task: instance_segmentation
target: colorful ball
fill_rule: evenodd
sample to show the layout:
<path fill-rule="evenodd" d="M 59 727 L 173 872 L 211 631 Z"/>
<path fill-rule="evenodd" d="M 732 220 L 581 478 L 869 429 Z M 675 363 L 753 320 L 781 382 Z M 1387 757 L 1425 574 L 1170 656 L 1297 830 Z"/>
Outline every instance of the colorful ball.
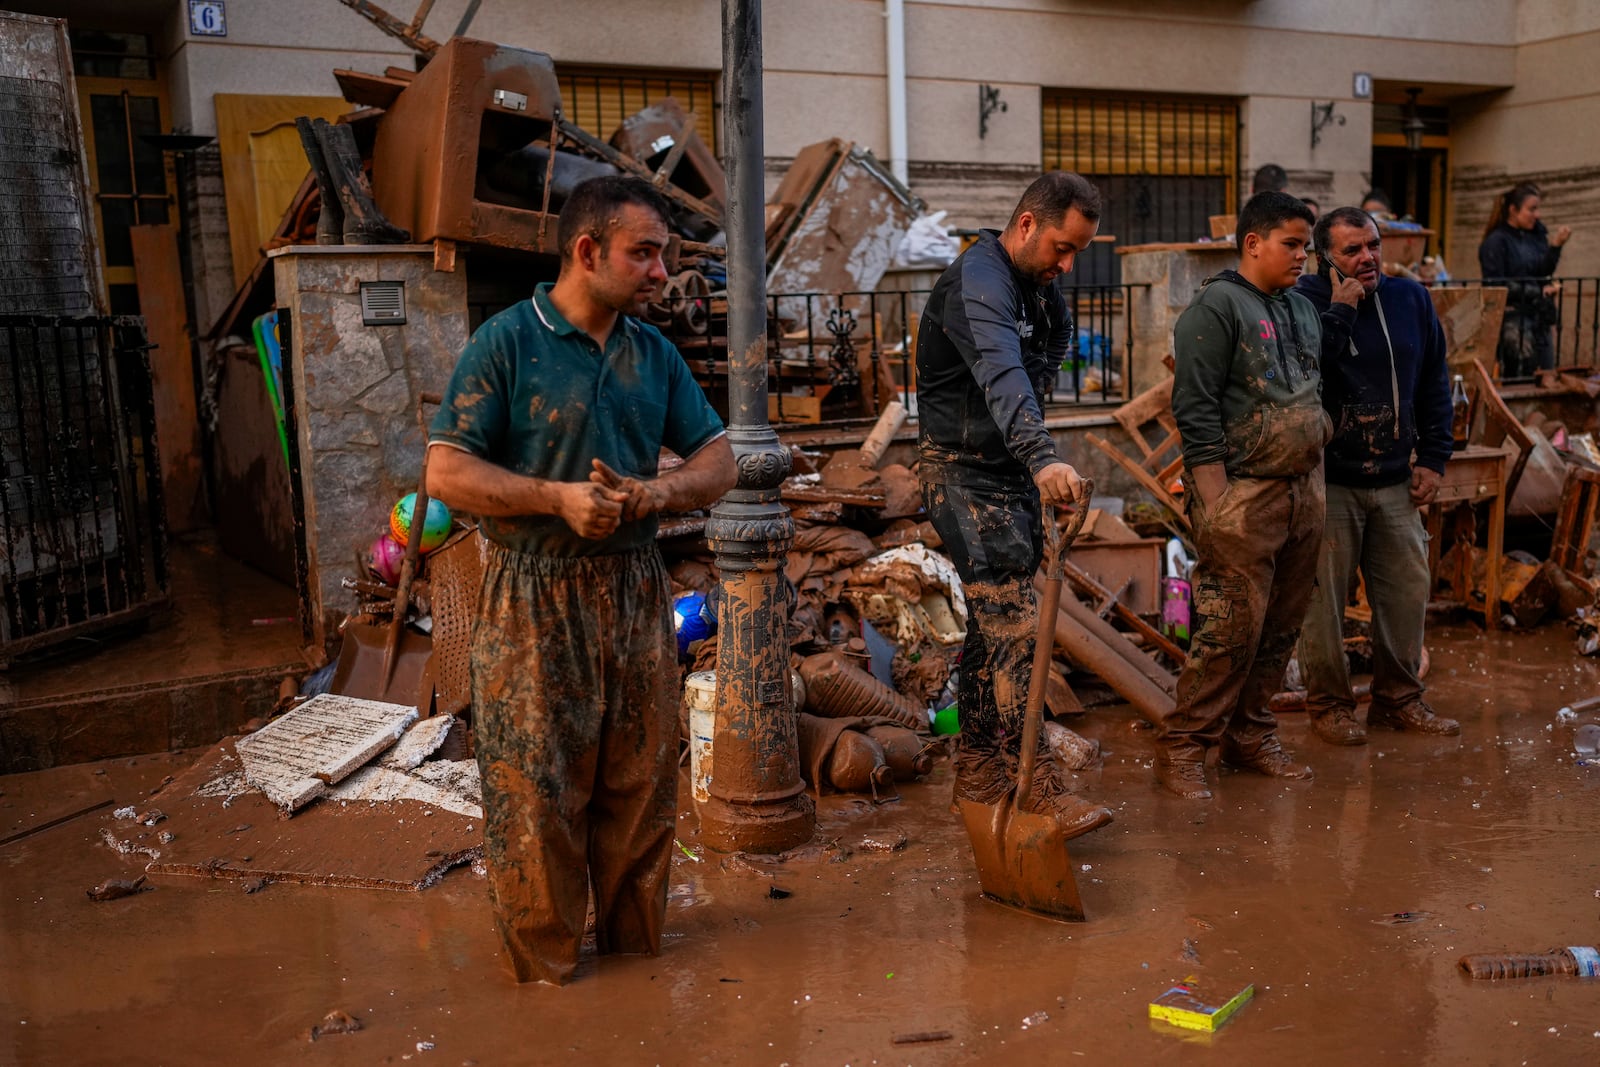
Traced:
<path fill-rule="evenodd" d="M 405 547 L 386 532 L 374 541 L 369 552 L 369 560 L 372 572 L 381 580 L 390 585 L 396 585 L 404 559 Z"/>
<path fill-rule="evenodd" d="M 420 551 L 425 554 L 442 545 L 448 537 L 451 529 L 451 515 L 447 506 L 437 499 L 429 498 L 422 530 Z M 392 535 L 402 546 L 408 543 L 416 509 L 416 493 L 411 493 L 400 499 L 391 512 L 390 527 Z"/>
<path fill-rule="evenodd" d="M 717 624 L 714 610 L 704 594 L 691 592 L 678 597 L 674 603 L 674 626 L 680 659 L 687 657 L 690 645 L 715 633 Z"/>

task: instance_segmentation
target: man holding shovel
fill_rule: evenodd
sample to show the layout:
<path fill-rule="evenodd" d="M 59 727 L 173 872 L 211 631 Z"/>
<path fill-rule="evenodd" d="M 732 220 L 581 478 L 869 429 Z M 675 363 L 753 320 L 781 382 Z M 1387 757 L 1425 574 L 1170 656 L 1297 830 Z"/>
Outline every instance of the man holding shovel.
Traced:
<path fill-rule="evenodd" d="M 925 506 L 962 579 L 969 617 L 958 695 L 960 732 L 955 799 L 993 805 L 1015 788 L 1038 616 L 1033 580 L 1042 558 L 1042 503 L 1061 508 L 1085 503 L 1078 473 L 1061 459 L 1043 420 L 1044 394 L 1075 339 L 1075 328 L 1054 280 L 1067 273 L 1096 234 L 1102 201 L 1095 186 L 1076 174 L 1052 171 L 1028 186 L 1004 232 L 988 230 L 938 279 L 919 327 L 917 362 L 921 473 Z M 1030 813 L 1054 815 L 1065 841 L 1111 822 L 1112 812 L 1071 794 L 1042 742 L 1028 802 Z"/>
<path fill-rule="evenodd" d="M 430 434 L 429 491 L 453 508 L 479 516 L 491 546 L 470 653 L 476 753 L 482 778 L 486 849 L 496 916 L 516 979 L 565 984 L 575 971 L 592 885 L 599 952 L 658 953 L 676 816 L 677 705 L 669 584 L 654 538 L 658 511 L 700 508 L 718 499 L 737 480 L 732 451 L 715 414 L 677 350 L 652 327 L 635 320 L 663 284 L 668 205 L 639 179 L 606 177 L 580 184 L 561 211 L 558 236 L 562 259 L 559 279 L 482 324 L 459 360 Z M 680 468 L 655 477 L 663 445 L 686 459 Z"/>

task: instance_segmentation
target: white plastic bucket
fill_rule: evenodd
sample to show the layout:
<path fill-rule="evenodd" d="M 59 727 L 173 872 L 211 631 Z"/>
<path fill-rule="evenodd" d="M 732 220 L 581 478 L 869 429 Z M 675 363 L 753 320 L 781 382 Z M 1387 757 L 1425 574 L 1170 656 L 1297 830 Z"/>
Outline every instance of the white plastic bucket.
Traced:
<path fill-rule="evenodd" d="M 690 763 L 692 794 L 696 803 L 703 804 L 709 801 L 709 784 L 712 773 L 712 743 L 715 725 L 715 702 L 716 680 L 715 670 L 690 673 L 686 681 L 684 699 L 688 710 L 690 745 Z"/>

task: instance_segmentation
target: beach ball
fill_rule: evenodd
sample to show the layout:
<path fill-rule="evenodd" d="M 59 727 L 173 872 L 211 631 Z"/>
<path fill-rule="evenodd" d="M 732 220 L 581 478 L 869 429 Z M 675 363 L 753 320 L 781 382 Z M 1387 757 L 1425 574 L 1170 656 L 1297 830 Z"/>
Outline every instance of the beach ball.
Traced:
<path fill-rule="evenodd" d="M 441 546 L 448 537 L 451 527 L 451 515 L 448 507 L 438 500 L 430 498 L 422 528 L 420 551 L 425 554 Z M 416 493 L 411 493 L 400 499 L 396 504 L 390 516 L 390 528 L 392 536 L 404 547 L 408 542 L 416 511 Z"/>
<path fill-rule="evenodd" d="M 382 581 L 390 585 L 395 585 L 398 581 L 404 557 L 405 547 L 387 532 L 381 535 L 373 542 L 369 552 L 369 561 L 372 572 Z"/>
<path fill-rule="evenodd" d="M 680 658 L 687 657 L 689 648 L 694 642 L 705 639 L 716 631 L 716 616 L 705 595 L 697 592 L 690 592 L 680 596 L 674 601 L 673 621 L 677 642 L 677 647 Z"/>

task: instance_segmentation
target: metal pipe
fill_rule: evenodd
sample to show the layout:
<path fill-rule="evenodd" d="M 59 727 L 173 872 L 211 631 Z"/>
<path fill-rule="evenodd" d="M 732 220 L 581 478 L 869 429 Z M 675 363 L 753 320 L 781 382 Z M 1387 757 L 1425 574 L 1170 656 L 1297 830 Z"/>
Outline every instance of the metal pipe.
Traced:
<path fill-rule="evenodd" d="M 760 0 L 722 0 L 724 145 L 728 200 L 723 220 L 727 237 L 728 298 L 729 436 L 738 469 L 738 483 L 713 510 L 705 528 L 722 579 L 713 742 L 715 769 L 699 811 L 702 843 L 721 851 L 782 852 L 811 839 L 816 815 L 800 776 L 797 725 L 791 709 L 783 561 L 795 528 L 778 492 L 792 461 L 768 421 L 767 301 L 765 275 L 761 14 Z"/>
<path fill-rule="evenodd" d="M 906 94 L 904 10 L 903 0 L 885 0 L 886 28 L 890 166 L 895 178 L 903 184 L 908 184 Z"/>

